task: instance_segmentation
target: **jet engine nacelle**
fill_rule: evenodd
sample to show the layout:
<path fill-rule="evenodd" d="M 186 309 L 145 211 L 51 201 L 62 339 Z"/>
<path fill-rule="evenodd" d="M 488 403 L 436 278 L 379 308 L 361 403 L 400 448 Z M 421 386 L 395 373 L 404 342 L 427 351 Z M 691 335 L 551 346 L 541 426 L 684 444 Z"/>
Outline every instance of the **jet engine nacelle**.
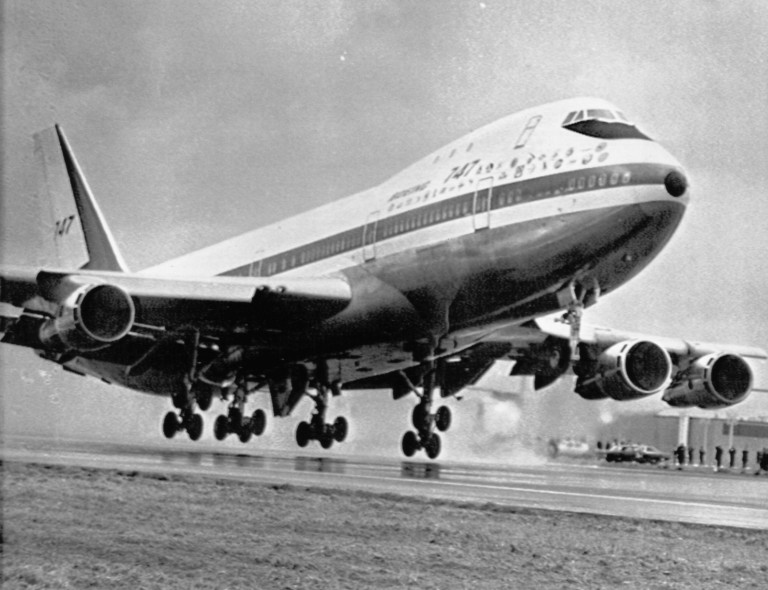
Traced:
<path fill-rule="evenodd" d="M 660 392 L 667 388 L 671 382 L 672 364 L 671 359 L 667 351 L 656 343 L 642 340 L 628 340 L 613 345 L 592 359 L 586 358 L 583 350 L 579 364 L 575 369 L 579 376 L 575 391 L 585 399 L 601 399 L 609 397 L 620 401 L 637 399 Z"/>
<path fill-rule="evenodd" d="M 123 338 L 132 328 L 135 317 L 135 308 L 131 297 L 122 289 L 116 286 L 107 284 L 91 284 L 81 286 L 68 295 L 60 306 L 56 317 L 48 320 L 41 325 L 39 332 L 39 338 L 44 347 L 59 351 L 73 350 L 83 352 L 99 350 Z"/>
<path fill-rule="evenodd" d="M 727 407 L 743 401 L 750 393 L 753 382 L 752 372 L 747 362 L 739 355 L 727 353 L 714 353 L 696 359 L 684 373 L 680 384 L 671 388 L 665 393 L 663 400 L 675 407 L 686 407 L 697 406 L 703 409 L 713 409 Z"/>

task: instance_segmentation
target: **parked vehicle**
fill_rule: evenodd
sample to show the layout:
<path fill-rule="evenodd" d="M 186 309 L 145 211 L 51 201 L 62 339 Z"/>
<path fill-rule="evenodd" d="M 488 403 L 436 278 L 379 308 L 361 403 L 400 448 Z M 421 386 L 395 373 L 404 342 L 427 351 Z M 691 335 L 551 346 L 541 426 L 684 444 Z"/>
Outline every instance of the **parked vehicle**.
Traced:
<path fill-rule="evenodd" d="M 626 444 L 624 445 L 616 446 L 609 449 L 606 453 L 606 461 L 611 462 L 631 462 L 653 464 L 657 464 L 663 461 L 669 461 L 670 455 L 661 451 L 653 446 L 637 444 Z"/>

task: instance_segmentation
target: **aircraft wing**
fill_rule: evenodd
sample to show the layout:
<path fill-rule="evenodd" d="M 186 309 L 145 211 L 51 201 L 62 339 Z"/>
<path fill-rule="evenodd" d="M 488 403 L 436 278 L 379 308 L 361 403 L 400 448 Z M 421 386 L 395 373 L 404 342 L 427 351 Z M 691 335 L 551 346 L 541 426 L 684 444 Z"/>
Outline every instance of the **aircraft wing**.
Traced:
<path fill-rule="evenodd" d="M 582 323 L 580 333 L 580 340 L 585 343 L 598 346 L 607 347 L 623 341 L 640 340 L 651 340 L 663 347 L 671 355 L 682 357 L 702 356 L 707 354 L 726 351 L 753 360 L 768 360 L 768 354 L 762 348 L 739 345 L 700 342 L 678 338 L 651 336 L 644 334 L 598 326 Z M 569 339 L 569 326 L 561 321 L 557 316 L 548 316 L 535 320 L 538 327 L 546 334 L 565 339 Z"/>
<path fill-rule="evenodd" d="M 100 339 L 107 343 L 116 341 L 137 327 L 170 330 L 178 328 L 194 328 L 215 334 L 228 333 L 245 328 L 279 330 L 316 322 L 336 314 L 347 306 L 351 299 L 351 290 L 347 281 L 339 276 L 308 279 L 280 279 L 245 277 L 166 278 L 116 272 L 79 270 L 71 271 L 45 270 L 37 272 L 22 268 L 5 267 L 0 270 L 0 302 L 24 309 L 26 314 L 36 314 L 49 320 L 53 331 L 67 332 L 52 337 L 64 337 L 78 343 L 81 339 Z M 55 328 L 50 322 L 59 322 Z"/>
<path fill-rule="evenodd" d="M 536 390 L 547 386 L 570 370 L 576 375 L 575 391 L 585 399 L 612 398 L 619 401 L 631 400 L 662 392 L 662 400 L 675 407 L 723 408 L 738 403 L 754 392 L 768 392 L 763 384 L 758 384 L 758 375 L 765 379 L 764 362 L 768 357 L 765 350 L 758 347 L 693 341 L 679 338 L 659 337 L 584 324 L 580 326 L 577 354 L 573 354 L 570 345 L 570 326 L 557 316 L 546 316 L 519 326 L 500 329 L 483 337 L 485 342 L 508 343 L 509 349 L 504 358 L 517 360 L 510 375 L 534 375 Z"/>

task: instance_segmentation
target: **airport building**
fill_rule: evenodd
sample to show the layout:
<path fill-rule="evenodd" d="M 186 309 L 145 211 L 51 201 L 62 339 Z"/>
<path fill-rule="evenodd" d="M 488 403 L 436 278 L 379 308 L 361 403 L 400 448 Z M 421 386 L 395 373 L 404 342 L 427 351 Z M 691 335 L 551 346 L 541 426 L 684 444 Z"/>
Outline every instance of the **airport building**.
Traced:
<path fill-rule="evenodd" d="M 692 448 L 697 452 L 704 448 L 707 463 L 712 463 L 715 448 L 719 446 L 725 451 L 734 447 L 738 455 L 737 459 L 740 465 L 742 450 L 748 450 L 750 463 L 755 461 L 756 452 L 768 447 L 768 416 L 742 414 L 736 413 L 732 410 L 726 413 L 693 409 L 685 410 L 667 409 L 655 414 L 617 416 L 613 422 L 599 429 L 597 439 L 603 441 L 623 440 L 653 445 L 666 452 L 672 452 L 680 443 Z"/>

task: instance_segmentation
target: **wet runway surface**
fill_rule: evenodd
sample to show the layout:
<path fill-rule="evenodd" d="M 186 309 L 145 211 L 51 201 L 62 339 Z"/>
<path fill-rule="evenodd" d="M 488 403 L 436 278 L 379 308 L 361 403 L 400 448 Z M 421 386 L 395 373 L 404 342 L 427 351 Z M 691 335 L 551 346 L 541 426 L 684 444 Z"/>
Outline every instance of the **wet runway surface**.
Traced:
<path fill-rule="evenodd" d="M 49 441 L 30 439 L 5 439 L 2 450 L 3 461 L 30 462 L 177 475 L 210 477 L 265 484 L 305 486 L 387 493 L 426 499 L 439 499 L 561 511 L 729 526 L 768 530 L 768 476 L 695 470 L 682 471 L 639 466 L 620 466 L 591 463 L 546 463 L 526 466 L 504 465 L 474 465 L 413 460 L 329 456 L 285 452 L 241 453 L 212 445 L 178 446 Z"/>

